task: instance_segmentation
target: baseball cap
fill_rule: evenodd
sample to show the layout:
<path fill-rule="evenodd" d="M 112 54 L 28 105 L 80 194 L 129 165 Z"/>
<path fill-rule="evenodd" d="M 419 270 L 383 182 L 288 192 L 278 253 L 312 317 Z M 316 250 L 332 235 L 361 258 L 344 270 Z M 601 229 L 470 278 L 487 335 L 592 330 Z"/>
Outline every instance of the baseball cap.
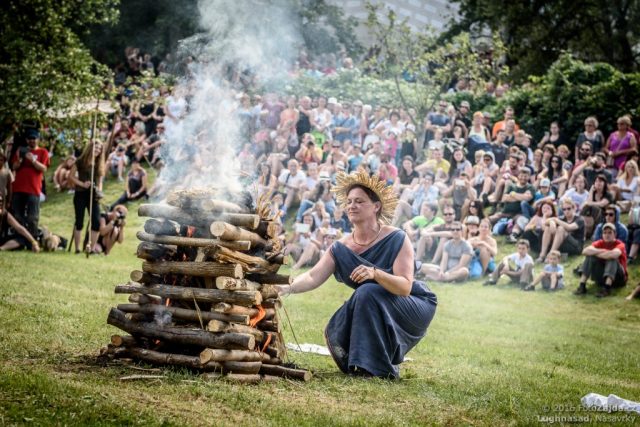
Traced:
<path fill-rule="evenodd" d="M 463 107 L 470 108 L 470 105 L 468 101 L 463 101 L 460 103 L 460 107 Z"/>
<path fill-rule="evenodd" d="M 328 172 L 327 171 L 323 171 L 319 173 L 319 180 L 322 181 L 330 181 L 330 176 Z"/>
<path fill-rule="evenodd" d="M 478 217 L 474 215 L 470 215 L 472 216 L 468 216 L 465 221 L 465 224 L 472 224 L 479 225 L 480 221 Z"/>
<path fill-rule="evenodd" d="M 540 182 L 540 187 L 549 187 L 550 185 L 550 180 L 547 178 L 543 178 Z"/>
<path fill-rule="evenodd" d="M 606 229 L 610 229 L 616 233 L 616 228 L 614 224 L 610 223 L 605 223 L 603 226 L 603 232 Z"/>
<path fill-rule="evenodd" d="M 40 134 L 38 130 L 36 129 L 28 129 L 25 133 L 25 138 L 28 139 L 36 139 L 40 137 Z"/>

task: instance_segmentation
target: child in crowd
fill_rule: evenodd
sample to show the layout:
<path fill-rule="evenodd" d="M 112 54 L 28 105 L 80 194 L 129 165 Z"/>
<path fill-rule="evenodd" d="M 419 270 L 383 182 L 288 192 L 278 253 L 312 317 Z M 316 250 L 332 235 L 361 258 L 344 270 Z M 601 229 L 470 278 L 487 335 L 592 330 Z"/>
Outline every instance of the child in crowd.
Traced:
<path fill-rule="evenodd" d="M 565 288 L 563 278 L 564 273 L 563 266 L 559 264 L 561 257 L 561 253 L 557 250 L 551 250 L 547 256 L 546 261 L 547 261 L 542 272 L 536 277 L 534 281 L 523 289 L 525 291 L 534 291 L 537 284 L 541 282 L 543 289 L 553 291 Z"/>
<path fill-rule="evenodd" d="M 530 284 L 533 279 L 533 267 L 534 263 L 532 257 L 528 254 L 529 248 L 529 241 L 520 238 L 517 243 L 517 252 L 511 254 L 503 258 L 501 262 L 492 274 L 490 279 L 483 284 L 486 285 L 496 285 L 501 276 L 505 275 L 510 277 L 512 282 L 518 281 L 523 288 Z"/>

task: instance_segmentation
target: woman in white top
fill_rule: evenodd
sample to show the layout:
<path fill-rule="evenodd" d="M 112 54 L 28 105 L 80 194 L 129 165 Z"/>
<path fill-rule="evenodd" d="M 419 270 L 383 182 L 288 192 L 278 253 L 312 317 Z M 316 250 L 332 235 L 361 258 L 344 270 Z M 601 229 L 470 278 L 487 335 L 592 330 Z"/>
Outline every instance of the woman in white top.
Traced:
<path fill-rule="evenodd" d="M 570 188 L 566 191 L 562 197 L 563 200 L 568 198 L 572 200 L 576 206 L 576 211 L 579 211 L 584 205 L 588 198 L 589 193 L 586 189 L 586 178 L 582 175 L 578 175 L 574 181 L 574 186 Z"/>
<path fill-rule="evenodd" d="M 330 129 L 329 128 L 331 124 L 332 119 L 332 115 L 330 111 L 326 107 L 326 99 L 322 96 L 318 98 L 318 107 L 312 110 L 310 120 L 313 130 L 323 134 L 329 139 L 331 139 Z"/>
<path fill-rule="evenodd" d="M 617 179 L 617 183 L 611 186 L 612 190 L 616 192 L 616 197 L 617 203 L 623 213 L 628 212 L 635 197 L 638 193 L 638 178 L 640 174 L 637 163 L 633 160 L 630 160 L 625 163 L 624 170 Z"/>
<path fill-rule="evenodd" d="M 473 120 L 468 133 L 468 138 L 474 137 L 477 142 L 487 142 L 491 141 L 489 132 L 487 128 L 483 124 L 484 117 L 482 112 L 477 111 L 473 115 Z"/>

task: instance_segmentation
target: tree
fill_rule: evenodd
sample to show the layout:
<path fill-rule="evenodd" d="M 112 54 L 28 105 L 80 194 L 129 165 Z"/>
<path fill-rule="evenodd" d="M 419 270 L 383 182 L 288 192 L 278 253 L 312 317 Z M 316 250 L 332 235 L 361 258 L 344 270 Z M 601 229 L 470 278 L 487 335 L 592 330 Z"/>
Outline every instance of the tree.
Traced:
<path fill-rule="evenodd" d="M 108 70 L 96 62 L 77 37 L 92 24 L 106 24 L 117 20 L 116 0 L 6 0 L 0 10 L 0 91 L 0 122 L 5 128 L 17 122 L 43 119 L 51 110 L 58 111 L 67 109 L 78 100 L 94 99 L 103 87 Z"/>
<path fill-rule="evenodd" d="M 479 90 L 483 89 L 486 82 L 499 79 L 506 73 L 506 69 L 498 64 L 494 58 L 500 58 L 505 51 L 499 39 L 493 38 L 493 51 L 483 52 L 476 49 L 472 44 L 468 33 L 460 33 L 444 42 L 434 32 L 428 31 L 419 33 L 412 31 L 406 20 L 399 20 L 393 9 L 386 9 L 386 14 L 380 14 L 380 6 L 369 3 L 367 6 L 369 11 L 367 25 L 375 41 L 366 64 L 369 70 L 381 76 L 394 79 L 397 95 L 407 109 L 406 96 L 400 84 L 402 80 L 415 82 L 414 89 L 419 102 L 416 106 L 422 116 L 431 109 L 434 104 L 453 84 L 462 79 L 474 83 Z"/>
<path fill-rule="evenodd" d="M 626 72 L 637 70 L 640 65 L 640 32 L 632 30 L 640 20 L 640 3 L 636 0 L 542 0 L 517 2 L 482 0 L 455 0 L 460 6 L 460 19 L 451 23 L 449 36 L 468 30 L 474 25 L 481 26 L 486 25 L 501 34 L 502 41 L 508 46 L 507 63 L 512 71 L 512 77 L 517 81 L 524 81 L 530 75 L 542 75 L 563 52 L 567 51 L 573 54 L 579 59 L 589 62 L 606 62 Z"/>

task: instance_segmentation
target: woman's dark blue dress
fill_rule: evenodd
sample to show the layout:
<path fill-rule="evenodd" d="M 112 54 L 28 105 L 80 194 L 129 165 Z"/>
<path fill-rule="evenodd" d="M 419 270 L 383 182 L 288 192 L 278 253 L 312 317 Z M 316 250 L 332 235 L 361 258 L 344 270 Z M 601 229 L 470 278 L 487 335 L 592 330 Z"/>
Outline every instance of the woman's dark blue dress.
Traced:
<path fill-rule="evenodd" d="M 336 242 L 330 250 L 336 265 L 335 278 L 356 290 L 351 297 L 331 318 L 325 330 L 325 337 L 330 351 L 339 368 L 346 373 L 352 373 L 357 368 L 363 369 L 376 377 L 397 378 L 399 374 L 398 366 L 403 360 L 406 353 L 417 344 L 424 335 L 435 313 L 437 302 L 436 295 L 422 282 L 414 281 L 410 296 L 400 296 L 392 294 L 376 282 L 370 281 L 358 284 L 349 279 L 351 272 L 359 265 L 373 266 L 388 273 L 392 273 L 393 264 L 404 243 L 405 233 L 400 230 L 395 230 L 361 254 L 357 254 L 340 242 Z"/>

